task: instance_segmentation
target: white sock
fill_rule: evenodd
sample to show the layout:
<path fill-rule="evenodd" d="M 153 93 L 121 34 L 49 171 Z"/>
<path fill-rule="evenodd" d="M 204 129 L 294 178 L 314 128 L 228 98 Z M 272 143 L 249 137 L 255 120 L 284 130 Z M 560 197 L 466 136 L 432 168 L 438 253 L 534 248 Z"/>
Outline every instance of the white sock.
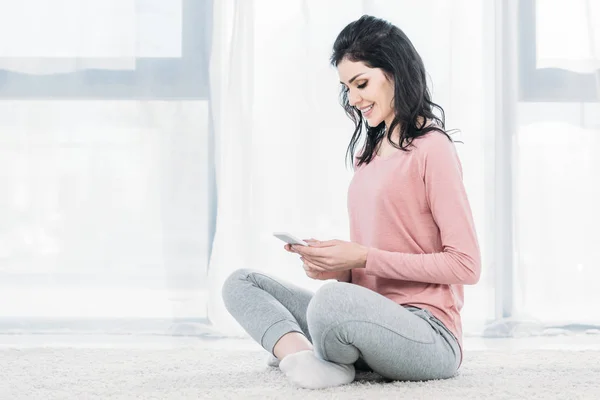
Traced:
<path fill-rule="evenodd" d="M 298 386 L 309 389 L 319 389 L 351 383 L 355 377 L 355 369 L 353 365 L 337 364 L 317 358 L 312 350 L 306 350 L 286 356 L 279 364 L 280 368 L 291 381 Z"/>
<path fill-rule="evenodd" d="M 278 358 L 271 354 L 270 354 L 267 360 L 267 364 L 269 367 L 273 367 L 275 368 L 279 367 L 279 364 L 280 362 Z"/>

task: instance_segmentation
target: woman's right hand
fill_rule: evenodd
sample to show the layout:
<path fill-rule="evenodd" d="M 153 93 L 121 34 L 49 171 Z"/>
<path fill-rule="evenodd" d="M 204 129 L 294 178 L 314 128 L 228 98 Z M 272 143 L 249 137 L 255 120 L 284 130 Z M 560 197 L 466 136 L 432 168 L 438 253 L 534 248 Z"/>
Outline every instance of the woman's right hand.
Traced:
<path fill-rule="evenodd" d="M 307 276 L 312 279 L 319 280 L 329 280 L 331 279 L 343 281 L 349 281 L 343 278 L 348 275 L 350 271 L 349 270 L 345 271 L 338 271 L 324 272 L 318 271 L 314 269 L 312 264 L 307 260 L 301 256 L 301 260 L 303 261 L 303 267 Z"/>
<path fill-rule="evenodd" d="M 313 264 L 308 260 L 301 256 L 301 260 L 303 263 L 303 268 L 307 276 L 312 279 L 319 280 L 332 280 L 330 279 L 338 280 L 344 282 L 350 282 L 350 277 L 351 271 L 349 270 L 344 271 L 322 272 L 315 270 Z M 284 249 L 289 252 L 295 253 L 292 249 L 290 244 L 285 244 Z M 318 242 L 314 239 L 302 239 L 310 245 L 311 242 Z"/>

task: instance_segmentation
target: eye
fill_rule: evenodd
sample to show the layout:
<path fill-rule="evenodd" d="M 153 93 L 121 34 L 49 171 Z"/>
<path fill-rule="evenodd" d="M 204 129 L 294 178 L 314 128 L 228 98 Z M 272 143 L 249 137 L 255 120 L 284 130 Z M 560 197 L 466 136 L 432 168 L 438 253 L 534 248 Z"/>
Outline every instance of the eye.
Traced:
<path fill-rule="evenodd" d="M 357 85 L 357 88 L 362 89 L 364 89 L 367 85 L 367 81 L 365 81 L 365 82 L 359 85 Z"/>

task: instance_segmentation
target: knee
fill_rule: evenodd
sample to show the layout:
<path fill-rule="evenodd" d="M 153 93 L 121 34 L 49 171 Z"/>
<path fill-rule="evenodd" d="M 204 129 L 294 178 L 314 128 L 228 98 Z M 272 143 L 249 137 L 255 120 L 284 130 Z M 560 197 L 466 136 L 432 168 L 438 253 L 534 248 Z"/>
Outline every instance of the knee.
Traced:
<path fill-rule="evenodd" d="M 326 284 L 317 291 L 309 303 L 307 311 L 307 324 L 315 351 L 323 358 L 330 361 L 348 364 L 354 363 L 358 358 L 357 350 L 348 349 L 347 344 L 351 342 L 349 332 L 346 328 L 346 323 L 352 320 L 352 314 L 348 300 L 354 285 L 347 283 L 335 282 Z"/>
<path fill-rule="evenodd" d="M 352 285 L 344 282 L 334 282 L 323 285 L 315 294 L 308 305 L 307 314 L 307 318 L 309 325 L 311 325 L 327 323 L 339 318 L 341 312 L 347 303 L 349 293 Z"/>
<path fill-rule="evenodd" d="M 244 284 L 253 270 L 244 268 L 233 271 L 228 277 L 227 277 L 223 284 L 221 291 L 221 295 L 223 300 L 226 307 L 237 297 L 239 296 L 240 286 Z"/>

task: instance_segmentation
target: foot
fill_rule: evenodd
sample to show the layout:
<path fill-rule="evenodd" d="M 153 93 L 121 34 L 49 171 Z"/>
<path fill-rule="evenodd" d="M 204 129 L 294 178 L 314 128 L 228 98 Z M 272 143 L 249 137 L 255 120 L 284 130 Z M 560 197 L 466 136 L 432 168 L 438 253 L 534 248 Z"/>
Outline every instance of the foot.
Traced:
<path fill-rule="evenodd" d="M 270 367 L 276 368 L 279 367 L 279 363 L 280 363 L 279 359 L 274 356 L 275 355 L 270 354 L 267 360 L 267 365 Z"/>
<path fill-rule="evenodd" d="M 286 356 L 279 364 L 280 368 L 291 381 L 298 386 L 309 389 L 320 389 L 347 384 L 352 382 L 355 377 L 355 369 L 353 365 L 338 364 L 317 358 L 312 350 L 306 350 Z"/>

